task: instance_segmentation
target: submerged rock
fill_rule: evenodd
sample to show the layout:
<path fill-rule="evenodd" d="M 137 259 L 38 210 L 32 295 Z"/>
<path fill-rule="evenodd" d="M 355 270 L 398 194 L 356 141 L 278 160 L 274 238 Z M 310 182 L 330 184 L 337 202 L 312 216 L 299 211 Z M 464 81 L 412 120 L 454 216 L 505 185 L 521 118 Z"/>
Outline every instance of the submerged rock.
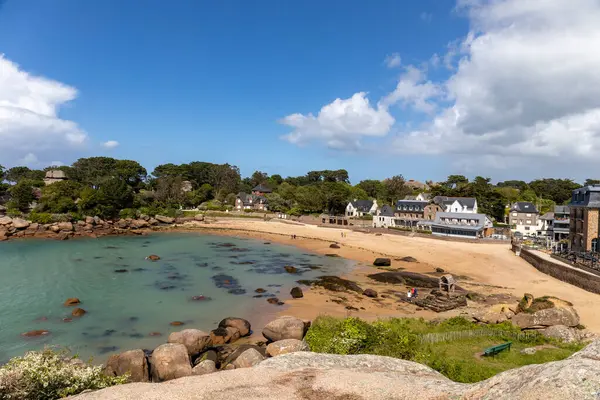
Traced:
<path fill-rule="evenodd" d="M 49 334 L 51 333 L 47 330 L 35 330 L 27 332 L 21 334 L 21 336 L 28 337 L 33 337 L 44 336 Z"/>
<path fill-rule="evenodd" d="M 284 266 L 285 271 L 291 274 L 294 274 L 298 272 L 298 269 L 296 267 L 287 265 L 289 266 Z"/>
<path fill-rule="evenodd" d="M 231 276 L 223 274 L 218 274 L 211 278 L 215 284 L 216 287 L 220 288 L 227 289 L 229 294 L 234 294 L 238 295 L 245 294 L 246 290 L 241 287 L 237 279 Z"/>
<path fill-rule="evenodd" d="M 62 304 L 65 306 L 72 306 L 80 304 L 82 302 L 78 299 L 80 298 L 69 298 Z"/>
<path fill-rule="evenodd" d="M 266 290 L 262 288 L 258 288 L 254 291 L 257 293 L 265 293 L 266 291 Z"/>
<path fill-rule="evenodd" d="M 80 308 L 75 308 L 72 312 L 72 316 L 76 317 L 80 317 L 86 314 L 86 311 L 84 309 Z"/>
<path fill-rule="evenodd" d="M 335 276 L 319 276 L 316 280 L 308 281 L 298 281 L 298 283 L 322 287 L 325 289 L 336 292 L 354 291 L 355 292 L 362 293 L 363 289 L 355 282 Z"/>
<path fill-rule="evenodd" d="M 146 257 L 146 259 L 152 261 L 156 261 L 160 260 L 160 257 L 157 255 L 153 255 L 155 254 L 151 255 L 150 255 Z"/>
<path fill-rule="evenodd" d="M 184 322 L 180 321 L 174 321 L 169 324 L 172 326 L 180 326 L 184 325 Z"/>

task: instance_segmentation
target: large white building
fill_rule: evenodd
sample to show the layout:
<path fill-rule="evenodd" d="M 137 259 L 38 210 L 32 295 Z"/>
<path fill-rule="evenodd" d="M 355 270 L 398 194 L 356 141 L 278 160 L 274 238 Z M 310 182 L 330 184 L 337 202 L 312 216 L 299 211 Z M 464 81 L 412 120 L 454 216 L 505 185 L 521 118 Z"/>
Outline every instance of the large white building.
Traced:
<path fill-rule="evenodd" d="M 493 223 L 486 215 L 482 214 L 466 213 L 444 212 L 438 212 L 435 219 L 431 225 L 432 234 L 438 236 L 446 236 L 475 239 L 482 237 L 489 236 L 487 229 L 493 228 Z"/>
<path fill-rule="evenodd" d="M 373 215 L 377 214 L 378 206 L 376 200 L 354 200 L 347 205 L 345 215 L 348 217 L 361 217 L 368 214 Z"/>
<path fill-rule="evenodd" d="M 460 197 L 456 197 L 436 196 L 433 202 L 439 205 L 444 209 L 444 212 L 461 213 L 471 213 L 476 214 L 478 210 L 477 204 L 477 200 L 474 198 Z"/>

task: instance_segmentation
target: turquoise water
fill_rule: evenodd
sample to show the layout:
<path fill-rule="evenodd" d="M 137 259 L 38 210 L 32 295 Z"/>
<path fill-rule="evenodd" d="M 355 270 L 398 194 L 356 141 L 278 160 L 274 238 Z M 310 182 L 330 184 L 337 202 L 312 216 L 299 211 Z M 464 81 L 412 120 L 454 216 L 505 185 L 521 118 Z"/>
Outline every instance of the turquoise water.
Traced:
<path fill-rule="evenodd" d="M 252 322 L 258 320 L 260 315 L 282 311 L 279 306 L 268 304 L 265 298 L 255 298 L 255 288 L 265 288 L 268 296 L 276 296 L 283 301 L 290 301 L 289 291 L 297 279 L 308 279 L 325 274 L 337 274 L 352 267 L 351 261 L 311 254 L 293 247 L 265 243 L 261 241 L 194 234 L 158 234 L 149 236 L 73 240 L 69 241 L 43 241 L 31 240 L 0 243 L 0 363 L 31 349 L 38 349 L 46 345 L 64 346 L 80 356 L 103 360 L 111 353 L 136 348 L 151 349 L 165 342 L 170 332 L 192 327 L 207 331 L 214 328 L 221 319 L 228 316 L 241 316 Z M 64 323 L 74 307 L 62 306 L 68 297 L 78 297 L 87 314 Z M 51 334 L 32 338 L 22 337 L 21 333 L 41 329 L 48 330 Z M 284 268 L 287 264 L 299 268 L 298 274 L 288 274 Z M 144 258 L 152 253 L 162 258 L 154 263 Z M 171 321 L 183 321 L 185 326 L 170 326 Z M 191 300 L 195 296 L 204 296 L 204 300 Z M 148 336 L 152 332 L 159 332 L 163 336 Z"/>

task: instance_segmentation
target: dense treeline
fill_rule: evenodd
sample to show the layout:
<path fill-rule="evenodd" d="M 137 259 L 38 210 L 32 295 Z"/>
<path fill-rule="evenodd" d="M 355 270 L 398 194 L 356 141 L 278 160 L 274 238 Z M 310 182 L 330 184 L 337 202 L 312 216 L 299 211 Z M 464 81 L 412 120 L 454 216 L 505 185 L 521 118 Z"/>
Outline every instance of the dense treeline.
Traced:
<path fill-rule="evenodd" d="M 171 214 L 181 207 L 200 207 L 206 209 L 225 209 L 233 207 L 238 192 L 250 193 L 253 187 L 262 183 L 274 191 L 266 195 L 270 210 L 298 214 L 328 212 L 342 214 L 349 200 L 376 199 L 379 204 L 392 204 L 410 194 L 418 193 L 407 185 L 401 174 L 382 180 L 364 180 L 355 185 L 351 184 L 347 170 L 311 171 L 302 176 L 284 178 L 280 175 L 271 175 L 258 171 L 243 179 L 238 168 L 232 165 L 195 162 L 180 165 L 170 164 L 158 165 L 150 175 L 137 161 L 116 159 L 105 157 L 81 158 L 70 166 L 50 167 L 43 170 L 34 170 L 21 166 L 8 169 L 0 166 L 0 202 L 5 202 L 11 212 L 27 212 L 55 214 L 96 215 L 105 218 L 128 216 L 138 211 L 150 214 L 162 213 Z M 494 186 L 489 178 L 477 177 L 471 181 L 461 175 L 450 175 L 445 182 L 431 185 L 429 192 L 434 196 L 477 197 L 480 211 L 499 221 L 504 219 L 507 204 L 517 201 L 532 201 L 544 212 L 551 210 L 554 205 L 569 202 L 571 191 L 581 185 L 569 179 L 539 179 L 528 183 L 517 180 L 500 182 Z M 45 186 L 43 181 L 46 171 L 51 169 L 61 169 L 68 179 Z M 600 183 L 599 180 L 587 179 L 585 184 Z"/>

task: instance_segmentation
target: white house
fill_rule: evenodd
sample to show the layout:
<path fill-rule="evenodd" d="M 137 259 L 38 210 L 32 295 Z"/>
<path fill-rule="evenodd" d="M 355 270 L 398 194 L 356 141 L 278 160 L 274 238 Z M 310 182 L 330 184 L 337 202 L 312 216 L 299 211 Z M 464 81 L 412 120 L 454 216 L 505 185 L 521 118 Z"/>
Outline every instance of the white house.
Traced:
<path fill-rule="evenodd" d="M 420 193 L 417 195 L 409 195 L 405 196 L 404 200 L 421 201 L 430 201 L 430 197 L 431 197 L 429 193 Z"/>
<path fill-rule="evenodd" d="M 432 234 L 438 236 L 445 236 L 475 239 L 481 237 L 489 236 L 493 223 L 485 214 L 443 212 L 438 212 L 435 219 L 431 225 L 432 229 Z"/>
<path fill-rule="evenodd" d="M 354 200 L 347 205 L 345 215 L 348 217 L 361 217 L 367 214 L 374 215 L 377 213 L 378 207 L 376 200 Z"/>
<path fill-rule="evenodd" d="M 456 197 L 436 196 L 433 202 L 439 205 L 444 209 L 444 212 L 461 213 L 470 213 L 477 214 L 477 200 L 474 198 L 460 197 Z"/>
<path fill-rule="evenodd" d="M 377 214 L 373 216 L 373 228 L 387 228 L 396 226 L 396 218 L 394 212 L 394 208 L 385 204 L 377 213 Z"/>

